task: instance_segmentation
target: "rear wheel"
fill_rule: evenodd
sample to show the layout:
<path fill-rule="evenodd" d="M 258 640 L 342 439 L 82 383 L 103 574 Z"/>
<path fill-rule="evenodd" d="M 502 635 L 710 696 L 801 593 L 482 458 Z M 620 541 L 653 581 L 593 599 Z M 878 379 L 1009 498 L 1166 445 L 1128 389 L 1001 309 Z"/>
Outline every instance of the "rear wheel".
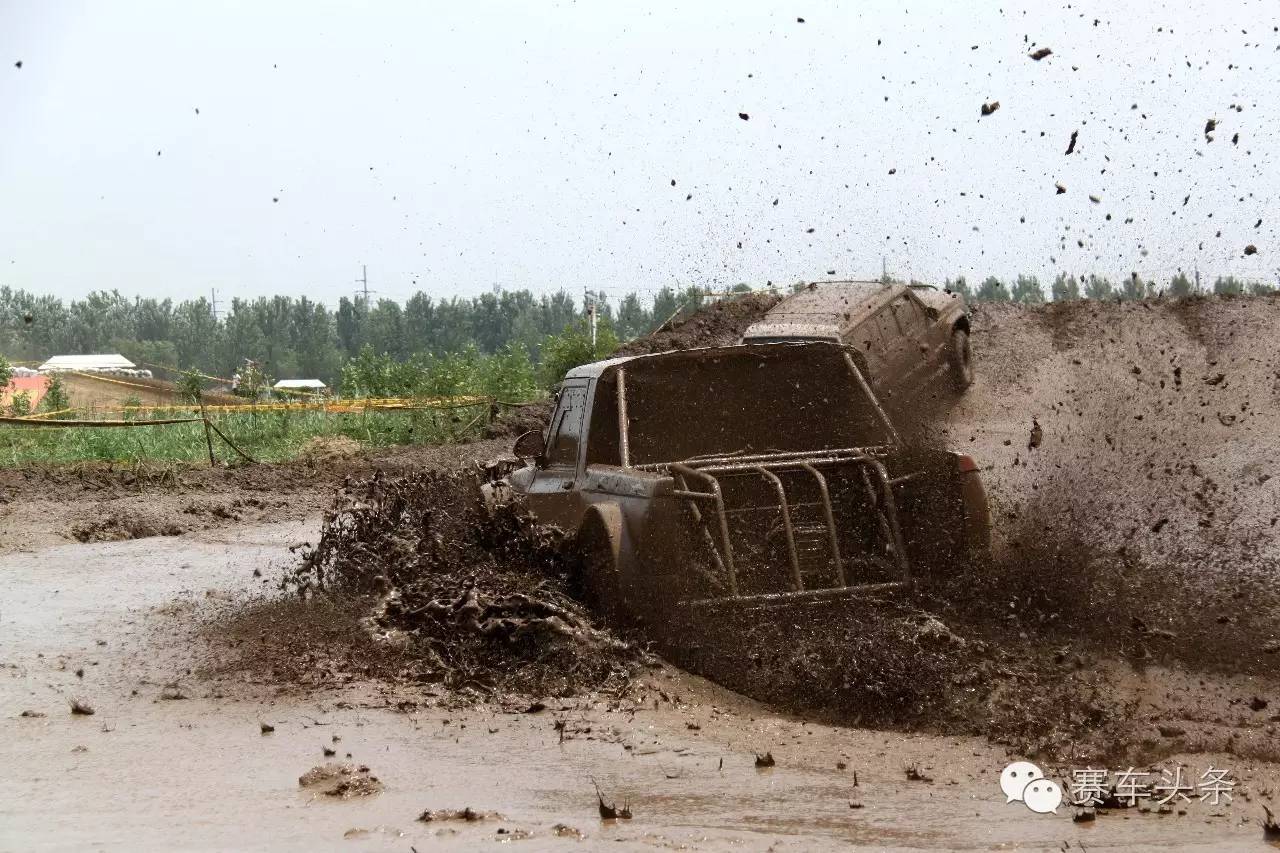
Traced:
<path fill-rule="evenodd" d="M 956 328 L 952 333 L 948 349 L 948 361 L 952 384 L 958 392 L 966 389 L 972 384 L 974 376 L 969 335 L 964 329 Z"/>

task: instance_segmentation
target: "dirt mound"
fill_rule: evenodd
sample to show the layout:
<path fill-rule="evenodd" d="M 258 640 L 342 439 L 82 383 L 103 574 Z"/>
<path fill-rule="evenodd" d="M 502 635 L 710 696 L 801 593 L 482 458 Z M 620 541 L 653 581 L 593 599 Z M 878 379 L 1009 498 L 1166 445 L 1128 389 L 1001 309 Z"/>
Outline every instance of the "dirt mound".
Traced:
<path fill-rule="evenodd" d="M 673 321 L 647 336 L 625 343 L 615 351 L 614 356 L 632 355 L 713 346 L 722 346 L 736 344 L 748 326 L 757 321 L 783 297 L 768 292 L 754 292 L 720 299 L 699 309 L 686 319 Z"/>
<path fill-rule="evenodd" d="M 177 536 L 187 531 L 185 526 L 166 517 L 164 513 L 154 513 L 140 510 L 114 513 L 73 524 L 70 534 L 79 542 L 99 542 L 120 541 L 157 536 Z"/>
<path fill-rule="evenodd" d="M 351 457 L 359 453 L 361 449 L 361 443 L 349 437 L 339 435 L 337 436 L 317 436 L 306 442 L 299 450 L 299 458 L 315 463 L 320 462 L 330 462 Z"/>
<path fill-rule="evenodd" d="M 422 472 L 395 479 L 377 476 L 344 489 L 325 523 L 319 541 L 285 583 L 305 593 L 374 596 L 371 614 L 362 624 L 377 640 L 415 660 L 413 677 L 491 695 L 496 692 L 565 695 L 606 686 L 625 686 L 641 658 L 637 649 L 594 627 L 586 612 L 567 592 L 574 564 L 558 530 L 536 524 L 518 507 L 510 504 L 489 512 L 484 506 L 474 470 Z"/>
<path fill-rule="evenodd" d="M 1034 307 L 980 303 L 973 312 L 976 382 L 944 418 L 944 441 L 977 458 L 993 505 L 997 544 L 1009 583 L 1023 586 L 1034 576 L 1042 590 L 1058 586 L 1058 599 L 1074 598 L 1089 615 L 1074 628 L 1109 634 L 1112 642 L 1216 669 L 1266 671 L 1274 661 L 1259 650 L 1280 633 L 1280 478 L 1274 451 L 1280 428 L 1280 299 L 1269 296 L 1111 303 L 1077 302 Z M 1030 439 L 1034 424 L 1041 428 L 1037 447 Z"/>
<path fill-rule="evenodd" d="M 544 430 L 549 422 L 554 401 L 549 398 L 520 406 L 506 408 L 485 427 L 484 434 L 485 438 L 505 438 L 512 439 L 526 432 Z"/>

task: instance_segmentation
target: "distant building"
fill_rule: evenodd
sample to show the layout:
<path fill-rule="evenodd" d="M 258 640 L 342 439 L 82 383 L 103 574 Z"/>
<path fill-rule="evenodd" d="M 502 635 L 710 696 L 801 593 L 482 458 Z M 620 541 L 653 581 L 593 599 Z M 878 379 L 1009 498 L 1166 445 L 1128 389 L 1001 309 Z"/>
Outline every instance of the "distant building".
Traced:
<path fill-rule="evenodd" d="M 300 391 L 318 393 L 328 390 L 326 384 L 317 379 L 289 379 L 276 382 L 272 389 L 280 391 Z"/>

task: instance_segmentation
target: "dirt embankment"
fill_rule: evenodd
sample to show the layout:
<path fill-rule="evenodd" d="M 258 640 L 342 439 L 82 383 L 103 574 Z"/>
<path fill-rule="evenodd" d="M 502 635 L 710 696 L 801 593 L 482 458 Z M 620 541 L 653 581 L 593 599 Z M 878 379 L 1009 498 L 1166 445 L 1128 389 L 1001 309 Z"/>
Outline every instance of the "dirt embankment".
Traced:
<path fill-rule="evenodd" d="M 292 520 L 320 514 L 332 505 L 334 491 L 347 480 L 364 478 L 379 470 L 391 477 L 430 467 L 454 467 L 507 454 L 510 444 L 504 440 L 454 445 L 397 447 L 362 451 L 356 454 L 318 453 L 290 462 L 210 468 L 200 465 L 158 463 L 138 466 L 96 463 L 68 466 L 32 466 L 0 469 L 0 551 L 25 550 L 68 541 L 107 541 L 171 535 L 232 525 Z"/>
<path fill-rule="evenodd" d="M 768 292 L 754 292 L 719 300 L 705 306 L 687 318 L 667 324 L 650 334 L 624 344 L 615 352 L 615 357 L 713 346 L 723 346 L 737 344 L 748 326 L 757 321 L 770 309 L 780 301 L 782 297 Z"/>
<path fill-rule="evenodd" d="M 1274 451 L 1280 434 L 1280 303 L 1274 296 L 1115 303 L 1077 302 L 1030 309 L 1007 305 L 979 305 L 973 317 L 978 380 L 946 416 L 942 440 L 979 460 L 995 512 L 995 533 L 1004 568 L 998 579 L 1016 612 L 1018 595 L 1055 598 L 1063 626 L 1135 654 L 1168 654 L 1200 666 L 1233 671 L 1271 672 L 1280 631 L 1280 478 Z"/>

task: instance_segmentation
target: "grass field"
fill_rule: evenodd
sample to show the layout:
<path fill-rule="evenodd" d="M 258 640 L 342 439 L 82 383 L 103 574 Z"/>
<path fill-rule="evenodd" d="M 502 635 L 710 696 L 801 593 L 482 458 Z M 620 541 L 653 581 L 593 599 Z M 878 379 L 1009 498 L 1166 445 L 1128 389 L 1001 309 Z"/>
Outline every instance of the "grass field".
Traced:
<path fill-rule="evenodd" d="M 211 422 L 248 455 L 259 461 L 282 461 L 298 457 L 314 438 L 343 436 L 372 447 L 412 444 L 441 444 L 477 437 L 488 419 L 486 404 L 449 410 L 423 409 L 336 413 L 319 410 L 269 411 L 210 415 Z M 86 461 L 135 462 L 149 461 L 208 462 L 208 451 L 202 422 L 122 428 L 77 427 L 58 428 L 0 427 L 0 467 L 44 463 L 62 464 Z M 150 411 L 131 419 L 139 422 L 192 416 L 190 410 Z M 219 460 L 232 461 L 240 457 L 214 434 L 214 454 Z"/>

